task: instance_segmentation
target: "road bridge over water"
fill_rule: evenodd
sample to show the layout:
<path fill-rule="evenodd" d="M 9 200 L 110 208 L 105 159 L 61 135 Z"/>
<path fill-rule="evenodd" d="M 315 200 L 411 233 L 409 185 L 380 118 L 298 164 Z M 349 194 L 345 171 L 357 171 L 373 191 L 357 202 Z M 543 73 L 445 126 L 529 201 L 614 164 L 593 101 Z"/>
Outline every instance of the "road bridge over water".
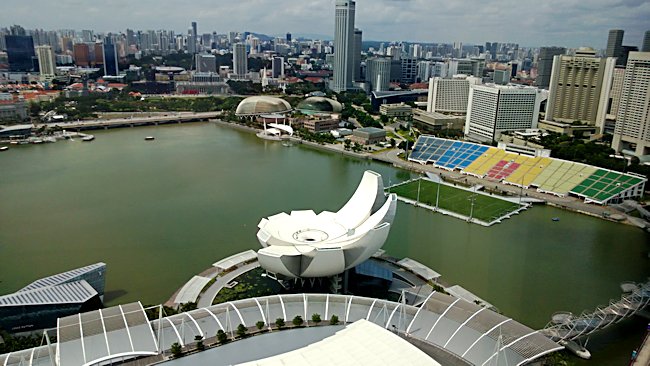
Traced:
<path fill-rule="evenodd" d="M 49 123 L 48 126 L 57 126 L 63 129 L 81 131 L 81 130 L 104 129 L 124 127 L 130 127 L 146 125 L 153 125 L 207 121 L 221 116 L 223 111 L 214 111 L 212 112 L 190 113 L 172 113 L 160 115 L 148 116 L 131 116 L 123 118 L 83 120 L 68 122 L 63 122 Z"/>

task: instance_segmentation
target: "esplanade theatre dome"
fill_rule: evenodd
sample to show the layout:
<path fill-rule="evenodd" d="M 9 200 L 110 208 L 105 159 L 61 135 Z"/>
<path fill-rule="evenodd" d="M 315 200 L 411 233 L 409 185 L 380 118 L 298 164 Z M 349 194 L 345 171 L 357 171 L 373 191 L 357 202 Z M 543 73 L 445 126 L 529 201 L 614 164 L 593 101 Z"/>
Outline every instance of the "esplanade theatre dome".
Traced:
<path fill-rule="evenodd" d="M 266 114 L 286 113 L 291 111 L 292 109 L 291 105 L 286 101 L 279 98 L 267 96 L 253 96 L 245 99 L 240 102 L 236 110 L 236 115 L 241 116 L 256 116 Z"/>
<path fill-rule="evenodd" d="M 301 112 L 305 114 L 333 113 L 341 113 L 342 109 L 342 105 L 337 101 L 328 98 L 322 97 L 310 97 L 300 102 L 297 108 Z"/>

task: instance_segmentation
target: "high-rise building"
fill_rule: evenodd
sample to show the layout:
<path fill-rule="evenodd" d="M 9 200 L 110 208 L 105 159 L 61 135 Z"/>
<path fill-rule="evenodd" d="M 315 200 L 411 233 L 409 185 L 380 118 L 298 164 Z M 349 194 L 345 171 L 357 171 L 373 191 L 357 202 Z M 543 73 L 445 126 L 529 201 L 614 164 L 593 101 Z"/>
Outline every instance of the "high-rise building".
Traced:
<path fill-rule="evenodd" d="M 630 52 L 626 67 L 618 113 L 612 145 L 615 151 L 632 150 L 636 156 L 650 155 L 650 52 Z"/>
<path fill-rule="evenodd" d="M 481 84 L 481 79 L 464 75 L 458 75 L 448 79 L 437 77 L 429 79 L 429 90 L 427 104 L 427 112 L 435 112 L 461 114 L 465 114 L 467 110 L 468 99 L 469 95 L 470 85 Z"/>
<path fill-rule="evenodd" d="M 284 76 L 285 71 L 284 66 L 284 58 L 282 57 L 273 57 L 272 64 L 272 77 L 275 78 L 283 78 Z"/>
<path fill-rule="evenodd" d="M 76 43 L 73 47 L 73 53 L 74 61 L 77 66 L 84 67 L 88 67 L 91 61 L 90 58 L 90 49 L 88 43 Z"/>
<path fill-rule="evenodd" d="M 361 75 L 361 62 L 362 40 L 362 31 L 355 28 L 354 33 L 354 37 L 353 60 L 353 76 L 352 81 L 358 81 L 362 80 Z"/>
<path fill-rule="evenodd" d="M 612 86 L 611 86 L 609 107 L 607 113 L 609 118 L 616 119 L 618 112 L 623 85 L 625 72 L 625 68 L 620 67 L 616 67 L 613 72 Z"/>
<path fill-rule="evenodd" d="M 609 31 L 606 52 L 606 57 L 615 57 L 619 59 L 616 62 L 617 65 L 625 65 L 622 61 L 623 52 L 622 45 L 624 35 L 624 31 L 619 29 L 613 29 Z"/>
<path fill-rule="evenodd" d="M 9 70 L 13 72 L 28 72 L 37 70 L 38 66 L 32 36 L 18 35 L 6 35 L 5 38 L 9 66 Z"/>
<path fill-rule="evenodd" d="M 239 76 L 245 75 L 248 71 L 248 62 L 246 49 L 246 45 L 243 43 L 237 43 L 233 45 L 233 73 Z"/>
<path fill-rule="evenodd" d="M 537 127 L 541 102 L 547 97 L 546 92 L 533 87 L 486 84 L 487 85 L 471 85 L 469 93 L 466 119 L 464 131 L 466 137 L 477 141 L 486 142 L 498 141 L 501 132 L 508 131 L 524 130 Z"/>
<path fill-rule="evenodd" d="M 549 88 L 554 56 L 559 55 L 565 54 L 566 50 L 564 47 L 541 47 L 538 58 L 537 77 L 535 81 L 535 85 L 540 88 L 547 89 Z"/>
<path fill-rule="evenodd" d="M 375 57 L 367 59 L 366 63 L 366 80 L 371 86 L 371 91 L 385 91 L 389 90 L 390 82 L 391 59 L 382 57 Z"/>
<path fill-rule="evenodd" d="M 197 42 L 198 44 L 197 33 L 197 23 L 195 22 L 191 22 L 191 26 L 188 31 L 187 48 L 188 53 L 193 54 L 194 54 L 198 52 Z"/>
<path fill-rule="evenodd" d="M 419 61 L 417 65 L 418 74 L 417 75 L 417 80 L 420 82 L 425 82 L 429 80 L 429 79 L 434 76 L 432 75 L 433 63 L 430 61 Z"/>
<path fill-rule="evenodd" d="M 406 57 L 401 59 L 401 78 L 400 82 L 405 84 L 409 84 L 414 83 L 417 76 L 417 65 L 418 67 L 417 59 L 410 57 Z"/>
<path fill-rule="evenodd" d="M 570 123 L 577 121 L 598 127 L 603 132 L 604 125 L 615 64 L 615 58 L 596 58 L 594 49 L 584 47 L 577 50 L 574 57 L 563 55 L 554 57 L 546 114 L 546 120 L 551 121 Z"/>
<path fill-rule="evenodd" d="M 352 87 L 353 75 L 354 28 L 355 18 L 355 1 L 351 0 L 336 0 L 335 11 L 335 26 L 333 78 L 332 89 L 336 92 L 342 92 Z"/>
<path fill-rule="evenodd" d="M 650 30 L 649 30 L 645 32 L 643 41 L 641 49 L 641 52 L 650 52 Z"/>
<path fill-rule="evenodd" d="M 55 75 L 56 67 L 54 56 L 51 46 L 43 45 L 35 48 L 39 64 L 41 79 L 45 80 L 49 80 L 53 79 Z"/>
<path fill-rule="evenodd" d="M 200 54 L 196 56 L 196 71 L 202 73 L 208 72 L 217 73 L 217 67 L 216 56 L 211 54 Z"/>
<path fill-rule="evenodd" d="M 94 44 L 94 46 L 91 51 L 91 63 L 95 66 L 104 64 L 104 46 L 102 42 L 98 42 Z"/>
<path fill-rule="evenodd" d="M 108 40 L 103 45 L 103 57 L 104 75 L 111 76 L 119 76 L 118 58 L 116 46 L 112 41 Z"/>
<path fill-rule="evenodd" d="M 292 41 L 292 35 L 291 33 L 287 33 L 286 36 L 286 41 L 287 43 L 291 43 Z"/>

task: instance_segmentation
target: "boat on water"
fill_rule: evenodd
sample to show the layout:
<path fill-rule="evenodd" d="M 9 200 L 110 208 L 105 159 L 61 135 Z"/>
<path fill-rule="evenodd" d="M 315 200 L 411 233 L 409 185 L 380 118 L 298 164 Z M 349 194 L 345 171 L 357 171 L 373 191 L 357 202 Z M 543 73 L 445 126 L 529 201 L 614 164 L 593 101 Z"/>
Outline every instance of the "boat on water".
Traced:
<path fill-rule="evenodd" d="M 95 139 L 94 135 L 87 135 L 83 137 L 82 138 L 81 140 L 85 142 L 93 141 Z"/>
<path fill-rule="evenodd" d="M 588 359 L 592 358 L 590 353 L 585 347 L 581 345 L 576 342 L 569 340 L 559 340 L 558 343 L 559 344 L 563 346 L 569 351 L 573 353 L 577 356 L 584 359 Z"/>
<path fill-rule="evenodd" d="M 146 142 L 147 141 L 150 141 L 155 140 L 155 137 L 151 136 L 149 136 L 145 137 Z"/>
<path fill-rule="evenodd" d="M 554 222 L 559 222 L 560 220 L 560 218 L 558 217 L 553 217 L 552 220 Z"/>
<path fill-rule="evenodd" d="M 34 144 L 42 144 L 43 142 L 44 141 L 40 139 L 36 139 L 31 142 Z"/>
<path fill-rule="evenodd" d="M 10 148 L 6 146 L 2 146 L 1 148 L 0 146 L 0 151 L 6 151 Z"/>

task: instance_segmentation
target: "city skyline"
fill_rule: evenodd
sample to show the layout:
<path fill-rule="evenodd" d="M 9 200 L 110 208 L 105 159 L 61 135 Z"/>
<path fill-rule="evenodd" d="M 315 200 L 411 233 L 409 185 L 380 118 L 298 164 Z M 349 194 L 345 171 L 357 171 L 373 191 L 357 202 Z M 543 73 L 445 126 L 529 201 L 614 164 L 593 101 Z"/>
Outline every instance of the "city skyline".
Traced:
<path fill-rule="evenodd" d="M 599 49 L 605 48 L 609 29 L 625 29 L 624 45 L 640 46 L 647 27 L 646 19 L 650 18 L 650 3 L 639 0 L 599 1 L 588 2 L 551 0 L 543 3 L 528 0 L 516 2 L 510 0 L 497 2 L 492 0 L 478 4 L 467 0 L 452 2 L 430 2 L 423 0 L 358 0 L 356 26 L 364 31 L 364 40 L 387 41 L 399 40 L 428 43 L 460 41 L 469 44 L 482 44 L 487 41 L 513 42 L 532 47 L 555 45 L 571 47 L 589 46 Z M 214 2 L 199 0 L 192 2 L 196 11 L 180 15 L 164 5 L 166 0 L 154 2 L 147 0 L 136 3 L 118 0 L 110 7 L 83 3 L 78 0 L 64 0 L 52 3 L 35 0 L 26 0 L 0 13 L 0 26 L 5 27 L 18 24 L 30 29 L 90 29 L 100 32 L 124 32 L 126 28 L 139 29 L 168 29 L 186 33 L 192 21 L 198 22 L 198 33 L 238 31 L 248 31 L 276 36 L 290 32 L 297 35 L 311 35 L 333 39 L 334 27 L 333 15 L 334 1 L 310 1 L 293 4 L 288 8 L 267 0 L 259 0 L 254 7 L 248 2 L 229 4 L 227 8 L 215 6 Z M 46 14 L 58 14 L 55 20 Z"/>

